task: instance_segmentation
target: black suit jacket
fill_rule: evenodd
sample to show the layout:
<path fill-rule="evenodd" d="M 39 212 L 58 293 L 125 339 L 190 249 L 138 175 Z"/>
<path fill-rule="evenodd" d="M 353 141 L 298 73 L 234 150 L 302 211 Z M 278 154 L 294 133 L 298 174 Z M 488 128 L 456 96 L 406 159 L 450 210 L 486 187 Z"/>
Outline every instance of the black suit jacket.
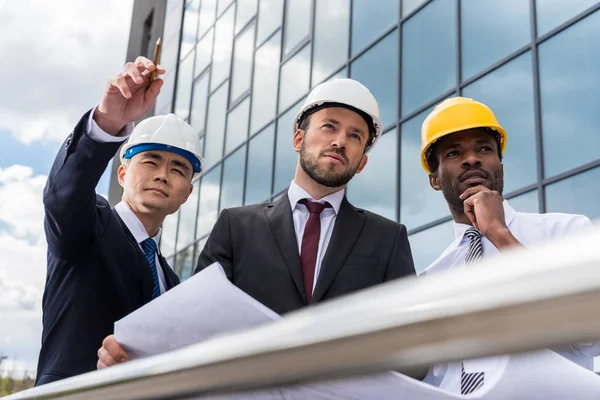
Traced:
<path fill-rule="evenodd" d="M 152 297 L 153 281 L 151 270 L 143 252 L 125 224 L 104 198 L 96 195 L 95 188 L 108 163 L 118 149 L 121 143 L 99 143 L 89 138 L 85 132 L 88 112 L 83 117 L 60 149 L 52 168 L 44 191 L 45 221 L 45 232 L 48 245 L 46 286 L 43 297 L 43 324 L 42 345 L 38 363 L 36 385 L 43 384 L 96 369 L 97 353 L 105 336 L 113 333 L 113 323 L 150 301 Z M 179 283 L 178 278 L 161 255 L 160 261 L 165 277 L 167 290 Z"/>
<path fill-rule="evenodd" d="M 276 202 L 226 209 L 221 213 L 198 260 L 197 272 L 217 261 L 222 265 L 229 279 L 248 294 L 281 315 L 307 305 L 300 259 L 289 200 L 286 193 Z M 415 274 L 411 251 L 407 236 L 406 228 L 402 225 L 370 212 L 353 207 L 344 196 L 321 267 L 310 304 L 316 303 L 394 279 Z"/>

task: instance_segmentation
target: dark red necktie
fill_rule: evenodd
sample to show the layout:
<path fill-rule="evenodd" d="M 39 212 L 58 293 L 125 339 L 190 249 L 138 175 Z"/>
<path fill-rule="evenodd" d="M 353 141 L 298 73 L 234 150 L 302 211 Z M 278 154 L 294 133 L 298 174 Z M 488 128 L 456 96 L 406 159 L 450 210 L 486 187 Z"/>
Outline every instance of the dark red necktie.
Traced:
<path fill-rule="evenodd" d="M 307 199 L 303 199 L 298 202 L 304 204 L 307 208 L 310 214 L 304 230 L 301 247 L 301 262 L 304 280 L 304 286 L 308 304 L 311 299 L 318 251 L 320 234 L 320 213 L 327 207 L 331 207 L 330 203 L 321 203 L 308 201 Z"/>

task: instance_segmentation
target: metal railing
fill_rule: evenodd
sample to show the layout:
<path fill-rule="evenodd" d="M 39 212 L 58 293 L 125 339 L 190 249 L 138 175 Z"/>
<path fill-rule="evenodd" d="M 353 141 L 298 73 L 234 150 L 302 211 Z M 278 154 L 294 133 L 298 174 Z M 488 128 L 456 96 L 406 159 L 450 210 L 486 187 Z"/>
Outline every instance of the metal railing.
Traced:
<path fill-rule="evenodd" d="M 530 249 L 516 249 L 485 260 L 469 269 L 459 268 L 422 277 L 398 280 L 289 314 L 280 320 L 243 332 L 221 336 L 178 350 L 52 383 L 10 396 L 6 399 L 140 399 L 181 398 L 235 392 L 354 376 L 392 369 L 409 374 L 435 363 L 524 351 L 600 339 L 600 232 L 591 233 Z"/>

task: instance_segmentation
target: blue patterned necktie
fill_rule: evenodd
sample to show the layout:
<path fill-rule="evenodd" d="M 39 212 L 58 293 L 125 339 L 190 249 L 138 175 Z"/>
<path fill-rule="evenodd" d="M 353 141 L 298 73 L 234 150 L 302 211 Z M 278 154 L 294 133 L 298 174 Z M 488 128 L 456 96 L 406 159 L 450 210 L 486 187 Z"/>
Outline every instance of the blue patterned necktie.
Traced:
<path fill-rule="evenodd" d="M 155 241 L 151 238 L 146 238 L 141 244 L 145 254 L 147 260 L 151 268 L 152 273 L 153 277 L 153 288 L 152 297 L 153 299 L 161 295 L 159 281 L 157 270 L 156 261 L 157 246 Z"/>
<path fill-rule="evenodd" d="M 482 258 L 483 252 L 481 236 L 482 236 L 480 232 L 474 228 L 470 228 L 465 232 L 465 236 L 470 240 L 467 254 L 465 258 L 466 264 L 470 264 Z M 473 392 L 484 385 L 484 372 L 465 373 L 464 364 L 463 362 L 461 374 L 461 394 L 468 394 Z"/>

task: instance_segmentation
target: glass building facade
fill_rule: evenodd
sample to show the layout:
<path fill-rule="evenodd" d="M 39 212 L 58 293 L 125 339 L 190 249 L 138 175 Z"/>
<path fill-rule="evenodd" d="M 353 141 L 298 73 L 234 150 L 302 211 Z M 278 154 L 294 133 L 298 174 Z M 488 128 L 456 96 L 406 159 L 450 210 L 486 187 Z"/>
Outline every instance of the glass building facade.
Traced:
<path fill-rule="evenodd" d="M 426 115 L 443 99 L 460 94 L 489 104 L 509 134 L 505 160 L 505 196 L 518 211 L 583 213 L 591 218 L 600 217 L 600 129 L 596 119 L 600 112 L 600 2 L 591 0 L 190 0 L 167 1 L 161 63 L 168 71 L 155 108 L 156 115 L 172 112 L 189 121 L 202 139 L 206 169 L 188 202 L 164 223 L 160 249 L 183 280 L 192 274 L 196 259 L 221 209 L 276 199 L 286 190 L 293 176 L 298 155 L 292 149 L 292 119 L 311 88 L 333 77 L 353 77 L 368 87 L 379 101 L 385 134 L 371 153 L 366 169 L 352 180 L 347 189 L 347 197 L 353 204 L 406 224 L 417 270 L 425 269 L 453 239 L 452 223 L 442 194 L 431 189 L 420 163 L 420 127 Z"/>

